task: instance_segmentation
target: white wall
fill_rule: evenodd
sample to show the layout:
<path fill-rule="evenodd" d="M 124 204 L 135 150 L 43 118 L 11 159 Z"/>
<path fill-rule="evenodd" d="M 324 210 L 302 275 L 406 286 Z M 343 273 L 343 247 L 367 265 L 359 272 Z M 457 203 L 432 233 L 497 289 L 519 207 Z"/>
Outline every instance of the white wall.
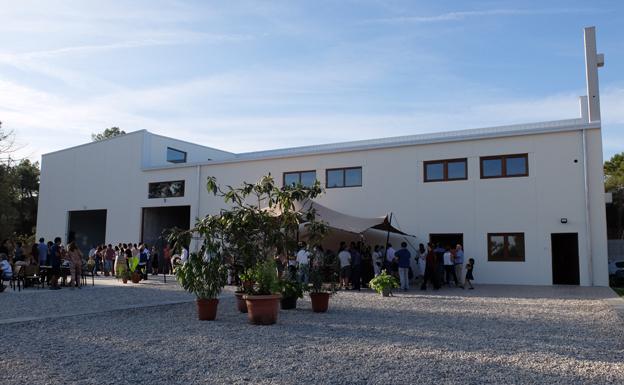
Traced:
<path fill-rule="evenodd" d="M 253 182 L 270 171 L 280 185 L 283 172 L 316 169 L 318 179 L 325 185 L 325 168 L 362 166 L 363 187 L 328 189 L 318 202 L 350 215 L 374 218 L 393 211 L 395 221 L 405 232 L 419 236 L 418 242 L 426 242 L 430 233 L 463 233 L 466 256 L 476 259 L 475 278 L 480 283 L 552 284 L 550 233 L 575 232 L 579 236 L 580 280 L 582 285 L 592 284 L 587 248 L 581 131 L 421 145 L 395 148 L 201 166 L 198 179 L 198 165 L 141 172 L 143 135 L 134 135 L 43 156 L 38 235 L 48 238 L 66 233 L 67 210 L 108 208 L 107 242 L 134 242 L 140 239 L 142 207 L 190 205 L 192 220 L 198 215 L 217 212 L 225 203 L 207 193 L 205 183 L 207 176 L 215 176 L 220 184 L 238 186 L 242 181 Z M 600 130 L 588 130 L 591 213 L 593 285 L 607 285 L 607 252 Z M 517 153 L 529 153 L 529 177 L 482 180 L 479 176 L 479 156 Z M 525 236 L 525 262 L 487 262 L 487 232 L 523 232 Z M 468 181 L 423 183 L 423 161 L 468 157 Z M 185 196 L 180 198 L 147 199 L 148 182 L 186 180 Z M 150 151 L 160 152 L 161 142 L 151 137 Z M 568 224 L 561 224 L 560 218 L 568 218 Z"/>
<path fill-rule="evenodd" d="M 210 160 L 219 160 L 234 157 L 234 154 L 227 152 L 195 144 L 162 136 L 153 134 L 146 132 L 144 138 L 143 167 L 154 167 L 158 166 L 171 165 L 166 159 L 167 146 L 187 153 L 187 163 L 204 162 Z"/>

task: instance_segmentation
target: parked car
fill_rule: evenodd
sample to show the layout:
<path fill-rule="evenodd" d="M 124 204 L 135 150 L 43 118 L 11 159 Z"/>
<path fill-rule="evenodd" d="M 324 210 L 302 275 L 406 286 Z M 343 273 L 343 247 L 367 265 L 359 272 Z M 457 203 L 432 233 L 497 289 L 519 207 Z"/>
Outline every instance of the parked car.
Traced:
<path fill-rule="evenodd" d="M 612 284 L 617 286 L 624 285 L 624 260 L 617 261 L 609 261 L 609 277 Z"/>

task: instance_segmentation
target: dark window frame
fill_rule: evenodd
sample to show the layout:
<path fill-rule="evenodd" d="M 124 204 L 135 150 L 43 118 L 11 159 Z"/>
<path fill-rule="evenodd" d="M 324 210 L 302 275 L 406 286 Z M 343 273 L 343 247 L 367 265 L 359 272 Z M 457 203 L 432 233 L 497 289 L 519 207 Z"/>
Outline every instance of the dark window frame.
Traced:
<path fill-rule="evenodd" d="M 172 181 L 160 181 L 148 182 L 148 199 L 179 198 L 184 197 L 186 193 L 186 180 L 174 180 Z M 155 196 L 151 196 L 150 191 L 152 190 L 152 186 L 157 185 L 165 185 L 169 184 L 170 185 L 174 183 L 181 183 L 181 195 L 177 195 Z M 154 186 L 157 187 L 159 186 Z"/>
<path fill-rule="evenodd" d="M 515 177 L 529 177 L 529 164 L 528 153 L 522 153 L 520 154 L 511 154 L 491 156 L 484 156 L 480 157 L 480 178 L 483 179 L 512 178 Z M 507 175 L 507 158 L 524 158 L 526 166 L 526 172 L 522 174 Z M 501 159 L 501 175 L 491 176 L 484 176 L 484 170 L 483 163 L 487 160 L 496 160 Z"/>
<path fill-rule="evenodd" d="M 167 146 L 167 162 L 174 163 L 186 163 L 187 161 L 187 152 L 180 150 Z M 170 160 L 168 154 L 169 150 L 184 154 L 184 159 L 182 160 Z"/>
<path fill-rule="evenodd" d="M 521 232 L 511 232 L 507 233 L 487 233 L 487 245 L 488 261 L 493 262 L 525 262 L 526 258 L 526 252 L 525 233 Z M 509 243 L 508 236 L 521 237 L 523 246 L 522 249 L 524 254 L 520 257 L 515 257 L 513 258 L 509 256 Z M 492 256 L 491 243 L 491 236 L 501 236 L 504 238 L 503 243 L 503 257 Z"/>
<path fill-rule="evenodd" d="M 467 158 L 457 158 L 453 159 L 432 160 L 423 162 L 423 183 L 440 182 L 468 180 L 468 163 Z M 463 162 L 465 166 L 465 177 L 459 178 L 448 178 L 448 163 L 458 163 Z M 427 172 L 427 166 L 433 164 L 439 164 L 439 163 L 443 164 L 443 179 L 429 179 Z"/>
<path fill-rule="evenodd" d="M 284 187 L 288 187 L 292 185 L 287 185 L 285 180 L 286 178 L 286 174 L 298 174 L 298 183 L 301 184 L 301 174 L 303 173 L 307 173 L 314 172 L 315 176 L 315 180 L 319 180 L 318 179 L 316 175 L 316 170 L 304 170 L 300 171 L 289 171 L 283 172 L 282 185 Z"/>
<path fill-rule="evenodd" d="M 350 167 L 330 168 L 325 170 L 325 178 L 326 176 L 325 184 L 326 188 L 331 189 L 340 188 L 363 187 L 363 169 L 361 165 L 356 167 Z M 334 186 L 330 187 L 328 184 L 328 175 L 330 171 L 340 171 L 341 169 L 343 176 L 343 186 Z M 360 170 L 360 185 L 346 185 L 346 170 L 356 170 L 358 169 Z"/>

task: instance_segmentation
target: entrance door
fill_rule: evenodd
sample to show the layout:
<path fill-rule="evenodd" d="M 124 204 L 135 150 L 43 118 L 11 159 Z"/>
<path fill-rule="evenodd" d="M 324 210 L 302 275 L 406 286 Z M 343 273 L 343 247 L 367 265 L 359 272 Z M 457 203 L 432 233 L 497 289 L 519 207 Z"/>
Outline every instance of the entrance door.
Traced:
<path fill-rule="evenodd" d="M 174 228 L 178 228 L 187 231 L 190 227 L 190 206 L 167 206 L 165 207 L 155 207 L 143 208 L 142 223 L 142 234 L 141 241 L 148 244 L 150 247 L 154 245 L 159 249 L 163 247 L 165 240 L 163 236 L 163 231 Z"/>
<path fill-rule="evenodd" d="M 579 285 L 579 264 L 578 241 L 578 233 L 552 233 L 551 238 L 552 264 L 553 284 L 574 285 Z"/>
<path fill-rule="evenodd" d="M 438 244 L 443 247 L 450 246 L 448 247 L 454 248 L 457 244 L 461 244 L 463 247 L 463 233 L 438 233 L 436 234 L 429 234 L 429 241 L 435 245 Z"/>
<path fill-rule="evenodd" d="M 67 243 L 75 242 L 79 249 L 86 255 L 92 246 L 105 243 L 107 210 L 90 210 L 68 211 L 68 228 Z"/>

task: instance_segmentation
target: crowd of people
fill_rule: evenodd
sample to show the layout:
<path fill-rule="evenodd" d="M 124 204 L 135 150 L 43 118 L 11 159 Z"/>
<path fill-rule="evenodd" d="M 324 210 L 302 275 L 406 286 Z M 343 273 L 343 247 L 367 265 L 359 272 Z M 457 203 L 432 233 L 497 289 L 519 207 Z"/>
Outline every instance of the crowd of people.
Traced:
<path fill-rule="evenodd" d="M 38 243 L 33 243 L 29 249 L 25 248 L 21 241 L 13 242 L 5 239 L 0 245 L 0 291 L 5 290 L 4 281 L 10 281 L 13 277 L 14 272 L 18 266 L 29 266 L 36 265 L 46 271 L 46 280 L 51 290 L 60 290 L 59 280 L 64 270 L 69 277 L 68 286 L 80 288 L 83 270 L 96 275 L 102 274 L 108 276 L 129 268 L 133 257 L 138 260 L 136 271 L 140 272 L 143 279 L 147 279 L 148 272 L 154 275 L 161 273 L 168 274 L 172 273 L 172 259 L 176 258 L 169 245 L 165 244 L 161 252 L 160 257 L 157 249 L 141 243 L 124 243 L 92 246 L 87 255 L 83 254 L 74 241 L 64 245 L 60 237 L 56 237 L 53 241 L 46 242 L 44 238 L 40 238 Z M 180 259 L 188 258 L 188 249 L 183 249 Z"/>
<path fill-rule="evenodd" d="M 430 243 L 425 246 L 422 242 L 412 255 L 406 242 L 402 242 L 399 249 L 395 250 L 389 242 L 386 246 L 378 245 L 371 246 L 361 242 L 352 242 L 348 244 L 343 241 L 339 245 L 337 254 L 320 246 L 309 248 L 305 242 L 300 242 L 297 255 L 287 256 L 282 253 L 276 255 L 277 269 L 280 276 L 286 271 L 303 283 L 308 284 L 310 268 L 319 268 L 325 272 L 325 279 L 329 280 L 333 272 L 338 274 L 341 288 L 348 290 L 361 290 L 361 286 L 366 286 L 371 279 L 385 271 L 399 280 L 401 290 L 406 291 L 410 290 L 410 283 L 420 279 L 420 290 L 426 290 L 429 286 L 438 291 L 443 285 L 472 289 L 474 262 L 473 257 L 465 261 L 463 247 L 459 244 L 454 247 Z M 411 267 L 414 260 L 416 268 Z"/>

